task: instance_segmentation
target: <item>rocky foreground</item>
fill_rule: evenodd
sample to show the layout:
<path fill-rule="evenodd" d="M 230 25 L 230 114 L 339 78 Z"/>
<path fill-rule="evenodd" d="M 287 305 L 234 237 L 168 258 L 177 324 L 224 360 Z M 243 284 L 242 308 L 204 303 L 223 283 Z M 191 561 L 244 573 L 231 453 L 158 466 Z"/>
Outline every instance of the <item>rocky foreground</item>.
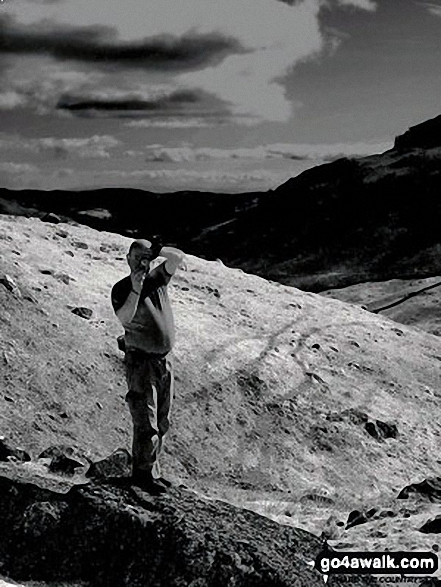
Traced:
<path fill-rule="evenodd" d="M 65 494 L 44 487 L 50 480 L 40 475 L 38 479 L 23 465 L 14 464 L 3 468 L 0 478 L 0 550 L 1 572 L 17 580 L 58 581 L 84 581 L 90 586 L 135 587 L 312 587 L 324 584 L 320 573 L 308 565 L 322 549 L 323 541 L 305 531 L 278 524 L 254 513 L 196 493 L 185 488 L 171 488 L 166 496 L 153 497 L 130 485 L 125 477 L 89 480 L 84 484 L 73 484 Z M 355 577 L 353 584 L 368 585 L 376 583 L 369 577 Z M 342 585 L 336 577 L 332 585 Z"/>

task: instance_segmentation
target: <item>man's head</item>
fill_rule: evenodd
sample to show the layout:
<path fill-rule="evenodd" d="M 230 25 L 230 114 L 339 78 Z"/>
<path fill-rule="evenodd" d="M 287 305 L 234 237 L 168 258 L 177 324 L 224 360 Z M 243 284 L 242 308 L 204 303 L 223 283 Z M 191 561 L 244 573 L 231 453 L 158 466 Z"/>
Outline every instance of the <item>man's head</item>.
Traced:
<path fill-rule="evenodd" d="M 146 239 L 137 239 L 131 243 L 127 257 L 127 261 L 132 272 L 144 270 L 148 270 L 151 262 L 154 259 L 158 256 L 158 252 L 151 241 Z"/>

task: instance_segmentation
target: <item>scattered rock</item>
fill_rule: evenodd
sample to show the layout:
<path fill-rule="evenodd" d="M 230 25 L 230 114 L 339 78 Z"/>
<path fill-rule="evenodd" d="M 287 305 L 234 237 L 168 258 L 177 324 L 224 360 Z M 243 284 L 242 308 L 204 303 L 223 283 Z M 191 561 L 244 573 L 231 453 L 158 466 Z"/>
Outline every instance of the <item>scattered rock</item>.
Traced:
<path fill-rule="evenodd" d="M 131 461 L 132 461 L 130 453 L 125 448 L 120 448 L 104 459 L 91 464 L 89 469 L 86 474 L 86 477 L 98 479 L 113 477 L 129 477 L 131 473 Z"/>
<path fill-rule="evenodd" d="M 73 309 L 72 308 L 72 313 L 81 317 L 88 320 L 92 318 L 93 312 L 94 311 L 86 307 L 77 307 Z"/>
<path fill-rule="evenodd" d="M 66 250 L 65 253 L 67 255 L 73 257 L 75 256 L 73 252 L 69 250 Z"/>
<path fill-rule="evenodd" d="M 377 509 L 372 508 L 365 512 L 357 510 L 353 510 L 348 516 L 346 524 L 346 529 L 362 524 L 366 523 L 370 519 L 377 513 Z"/>
<path fill-rule="evenodd" d="M 61 444 L 62 445 L 54 445 L 47 448 L 40 453 L 37 458 L 52 458 L 61 456 L 65 456 L 71 458 L 88 461 L 89 460 L 85 452 L 78 448 L 74 446 Z"/>
<path fill-rule="evenodd" d="M 0 436 L 0 461 L 6 462 L 9 461 L 27 462 L 31 460 L 30 455 L 24 450 L 18 447 L 14 447 L 11 443 L 6 440 L 4 436 Z"/>
<path fill-rule="evenodd" d="M 72 246 L 78 249 L 87 249 L 89 248 L 88 244 L 84 242 L 72 240 L 71 243 Z"/>
<path fill-rule="evenodd" d="M 62 238 L 66 238 L 68 236 L 68 232 L 64 230 L 60 229 L 59 229 L 55 231 L 55 233 L 56 235 Z"/>
<path fill-rule="evenodd" d="M 60 217 L 55 214 L 51 212 L 48 212 L 40 218 L 41 221 L 51 223 L 58 224 L 62 221 Z"/>
<path fill-rule="evenodd" d="M 125 339 L 124 335 L 121 335 L 117 337 L 117 343 L 118 349 L 122 351 L 123 352 L 125 352 L 126 348 L 125 347 Z"/>
<path fill-rule="evenodd" d="M 49 471 L 56 473 L 64 474 L 70 476 L 74 475 L 76 469 L 80 467 L 84 467 L 88 465 L 88 463 L 81 462 L 73 459 L 63 454 L 59 455 L 52 458 L 49 467 Z"/>
<path fill-rule="evenodd" d="M 20 299 L 22 296 L 20 289 L 16 283 L 9 275 L 5 274 L 4 275 L 0 277 L 0 284 L 4 286 L 8 291 Z"/>
<path fill-rule="evenodd" d="M 431 520 L 428 521 L 418 530 L 423 533 L 428 534 L 437 533 L 435 534 L 441 533 L 441 515 L 437 515 L 436 517 Z"/>
<path fill-rule="evenodd" d="M 396 439 L 398 435 L 398 430 L 397 425 L 393 423 L 383 422 L 379 420 L 376 420 L 365 423 L 365 427 L 366 431 L 374 438 L 380 441 L 385 439 L 390 438 Z"/>
<path fill-rule="evenodd" d="M 306 372 L 305 375 L 311 378 L 314 383 L 318 383 L 327 385 L 325 381 L 317 374 L 312 372 Z"/>
<path fill-rule="evenodd" d="M 402 489 L 397 498 L 400 499 L 406 499 L 412 494 L 416 494 L 419 496 L 427 498 L 432 502 L 441 501 L 441 477 L 436 477 L 423 480 L 422 482 L 409 485 Z"/>

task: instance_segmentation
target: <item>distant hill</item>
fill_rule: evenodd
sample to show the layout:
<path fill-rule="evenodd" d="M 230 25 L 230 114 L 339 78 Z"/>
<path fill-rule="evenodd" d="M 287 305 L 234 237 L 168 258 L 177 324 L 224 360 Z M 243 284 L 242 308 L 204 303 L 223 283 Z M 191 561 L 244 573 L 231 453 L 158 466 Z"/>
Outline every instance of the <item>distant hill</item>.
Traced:
<path fill-rule="evenodd" d="M 346 286 L 364 281 L 429 277 L 439 273 L 441 246 L 441 115 L 412 128 L 396 139 L 393 149 L 382 154 L 361 158 L 345 158 L 307 170 L 273 191 L 241 194 L 217 194 L 201 192 L 182 192 L 163 194 L 127 189 L 108 189 L 78 192 L 0 191 L 0 211 L 30 215 L 50 211 L 93 227 L 132 236 L 159 233 L 168 241 L 207 259 L 221 258 L 225 263 L 282 283 L 314 291 Z"/>

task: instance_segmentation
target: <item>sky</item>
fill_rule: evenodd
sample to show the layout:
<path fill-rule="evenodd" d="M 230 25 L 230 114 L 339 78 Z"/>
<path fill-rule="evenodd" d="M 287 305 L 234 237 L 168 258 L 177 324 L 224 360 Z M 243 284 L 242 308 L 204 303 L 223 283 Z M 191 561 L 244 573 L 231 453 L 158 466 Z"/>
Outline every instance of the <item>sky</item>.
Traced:
<path fill-rule="evenodd" d="M 441 0 L 0 0 L 0 186 L 15 189 L 87 189 L 101 187 L 135 187 L 158 192 L 194 189 L 227 192 L 270 190 L 306 169 L 338 157 L 380 153 L 392 147 L 394 138 L 415 124 L 441 114 Z"/>

